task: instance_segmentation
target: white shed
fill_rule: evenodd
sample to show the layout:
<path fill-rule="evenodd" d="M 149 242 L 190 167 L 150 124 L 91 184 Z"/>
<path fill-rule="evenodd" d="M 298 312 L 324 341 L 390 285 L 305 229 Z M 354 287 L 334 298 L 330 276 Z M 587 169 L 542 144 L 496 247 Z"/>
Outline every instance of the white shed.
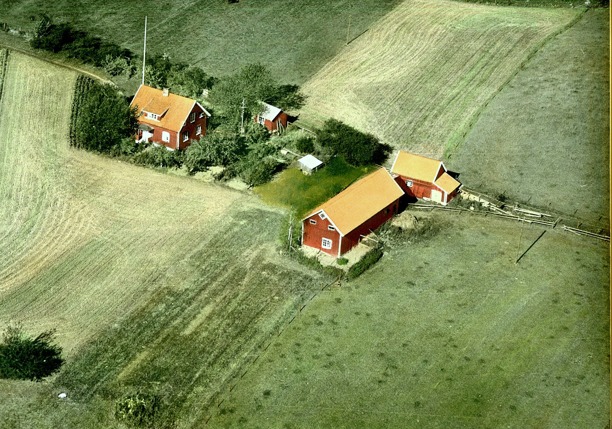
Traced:
<path fill-rule="evenodd" d="M 310 174 L 318 169 L 324 163 L 312 155 L 309 154 L 297 160 L 301 170 L 306 174 Z"/>

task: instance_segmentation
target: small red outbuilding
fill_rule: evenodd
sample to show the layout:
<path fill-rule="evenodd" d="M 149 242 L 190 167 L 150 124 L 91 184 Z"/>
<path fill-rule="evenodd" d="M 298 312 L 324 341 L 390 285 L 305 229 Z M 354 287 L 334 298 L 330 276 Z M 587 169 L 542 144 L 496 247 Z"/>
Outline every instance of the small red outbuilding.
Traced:
<path fill-rule="evenodd" d="M 288 115 L 279 108 L 266 103 L 262 102 L 262 112 L 255 116 L 254 120 L 261 125 L 265 126 L 270 132 L 281 131 L 287 127 L 288 119 Z"/>
<path fill-rule="evenodd" d="M 302 245 L 316 248 L 337 258 L 359 243 L 361 239 L 379 227 L 397 213 L 399 208 L 399 198 L 405 194 L 386 169 L 381 168 L 356 182 L 317 208 L 302 220 Z"/>
<path fill-rule="evenodd" d="M 446 205 L 460 191 L 461 183 L 451 176 L 444 165 L 441 161 L 428 158 L 403 151 L 399 151 L 392 165 L 391 172 L 396 181 L 402 188 L 406 195 L 417 198 L 436 202 Z"/>

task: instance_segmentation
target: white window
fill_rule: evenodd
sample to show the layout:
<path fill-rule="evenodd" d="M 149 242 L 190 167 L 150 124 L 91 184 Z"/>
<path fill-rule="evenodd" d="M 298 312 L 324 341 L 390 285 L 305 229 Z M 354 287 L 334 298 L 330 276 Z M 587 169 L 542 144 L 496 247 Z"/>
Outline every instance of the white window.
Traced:
<path fill-rule="evenodd" d="M 331 249 L 332 247 L 332 240 L 331 240 L 327 238 L 322 238 L 322 244 L 321 244 L 323 249 Z"/>
<path fill-rule="evenodd" d="M 195 122 L 195 116 L 196 116 L 195 112 L 193 112 L 189 115 L 189 119 L 191 123 Z"/>
<path fill-rule="evenodd" d="M 319 216 L 322 220 L 326 219 L 326 217 L 324 213 L 322 211 L 320 214 L 319 212 Z"/>
<path fill-rule="evenodd" d="M 183 142 L 186 142 L 189 138 L 189 133 L 188 131 L 184 131 L 182 135 L 183 137 Z"/>
<path fill-rule="evenodd" d="M 412 187 L 413 185 L 413 181 L 411 180 L 406 180 L 406 184 L 408 187 Z"/>
<path fill-rule="evenodd" d="M 149 112 L 145 112 L 146 117 L 147 117 L 154 120 L 158 120 L 159 116 L 156 114 Z"/>
<path fill-rule="evenodd" d="M 162 141 L 165 142 L 169 142 L 170 140 L 170 133 L 166 131 L 162 131 Z"/>
<path fill-rule="evenodd" d="M 332 225 L 328 225 L 328 230 L 331 231 L 335 231 L 335 227 Z"/>
<path fill-rule="evenodd" d="M 196 129 L 196 135 L 200 135 L 201 133 L 201 129 L 202 131 L 201 125 L 198 125 Z"/>
<path fill-rule="evenodd" d="M 203 110 L 201 113 L 200 111 L 199 118 L 203 118 L 205 114 L 204 114 Z"/>
<path fill-rule="evenodd" d="M 316 225 L 317 223 L 317 221 L 313 219 L 309 219 L 309 223 L 313 225 Z"/>
<path fill-rule="evenodd" d="M 259 115 L 258 118 L 258 123 L 261 125 L 265 125 L 265 118 L 263 116 Z"/>

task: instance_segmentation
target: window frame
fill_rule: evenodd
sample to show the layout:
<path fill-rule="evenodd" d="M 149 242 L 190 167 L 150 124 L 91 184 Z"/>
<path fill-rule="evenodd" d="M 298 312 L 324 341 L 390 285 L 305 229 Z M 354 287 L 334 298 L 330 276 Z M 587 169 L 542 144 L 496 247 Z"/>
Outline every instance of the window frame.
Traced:
<path fill-rule="evenodd" d="M 406 182 L 406 186 L 410 188 L 413 187 L 414 183 L 412 180 L 407 179 Z"/>
<path fill-rule="evenodd" d="M 162 131 L 162 135 L 161 138 L 163 142 L 170 142 L 170 133 L 167 131 Z"/>
<path fill-rule="evenodd" d="M 196 130 L 196 136 L 198 136 L 202 134 L 202 127 L 201 125 L 197 125 Z"/>
<path fill-rule="evenodd" d="M 195 112 L 191 112 L 189 116 L 189 119 L 190 123 L 194 123 L 196 119 L 196 114 Z"/>
<path fill-rule="evenodd" d="M 316 220 L 311 218 L 310 220 L 309 218 L 309 223 L 312 225 L 316 225 L 317 223 L 317 221 Z"/>
<path fill-rule="evenodd" d="M 336 228 L 332 225 L 328 225 L 328 228 L 326 228 L 330 231 L 336 231 Z"/>
<path fill-rule="evenodd" d="M 321 247 L 322 249 L 331 250 L 333 246 L 333 240 L 323 237 L 321 241 Z"/>
<path fill-rule="evenodd" d="M 189 140 L 189 132 L 190 131 L 186 130 L 182 132 L 182 141 L 185 142 Z"/>

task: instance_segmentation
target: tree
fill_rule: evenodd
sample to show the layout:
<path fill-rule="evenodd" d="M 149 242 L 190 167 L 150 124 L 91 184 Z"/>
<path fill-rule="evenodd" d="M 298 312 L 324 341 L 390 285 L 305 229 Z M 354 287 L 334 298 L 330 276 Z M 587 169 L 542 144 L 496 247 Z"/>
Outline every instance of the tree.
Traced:
<path fill-rule="evenodd" d="M 198 141 L 191 144 L 186 150 L 184 162 L 190 173 L 204 170 L 208 167 L 215 165 L 220 166 L 227 166 L 237 161 L 245 151 L 245 139 L 236 132 L 217 128 L 207 134 Z"/>
<path fill-rule="evenodd" d="M 333 154 L 342 156 L 350 164 L 357 166 L 369 164 L 382 164 L 385 160 L 391 150 L 390 146 L 380 143 L 378 139 L 371 134 L 365 134 L 335 119 L 330 119 L 325 122 L 323 127 L 315 133 L 320 144 L 324 148 L 330 148 Z"/>
<path fill-rule="evenodd" d="M 26 379 L 39 381 L 48 376 L 58 371 L 62 365 L 64 361 L 61 355 L 62 348 L 54 343 L 54 330 L 46 331 L 34 338 L 29 337 L 23 333 L 21 326 L 17 325 L 8 327 L 3 334 L 3 340 L 0 346 L 0 377 L 11 379 Z"/>
<path fill-rule="evenodd" d="M 263 64 L 251 64 L 244 67 L 236 74 L 220 80 L 212 89 L 209 94 L 211 102 L 215 105 L 216 111 L 219 115 L 232 119 L 240 117 L 242 104 L 244 99 L 245 105 L 245 118 L 249 118 L 254 114 L 260 112 L 262 107 L 261 102 L 269 99 L 276 89 L 270 72 Z"/>
<path fill-rule="evenodd" d="M 109 85 L 103 85 L 95 83 L 85 94 L 76 119 L 75 130 L 75 146 L 101 152 L 109 152 L 115 145 L 120 145 L 123 138 L 135 136 L 137 128 L 136 110 L 131 108 L 123 96 L 118 93 L 115 88 Z"/>

